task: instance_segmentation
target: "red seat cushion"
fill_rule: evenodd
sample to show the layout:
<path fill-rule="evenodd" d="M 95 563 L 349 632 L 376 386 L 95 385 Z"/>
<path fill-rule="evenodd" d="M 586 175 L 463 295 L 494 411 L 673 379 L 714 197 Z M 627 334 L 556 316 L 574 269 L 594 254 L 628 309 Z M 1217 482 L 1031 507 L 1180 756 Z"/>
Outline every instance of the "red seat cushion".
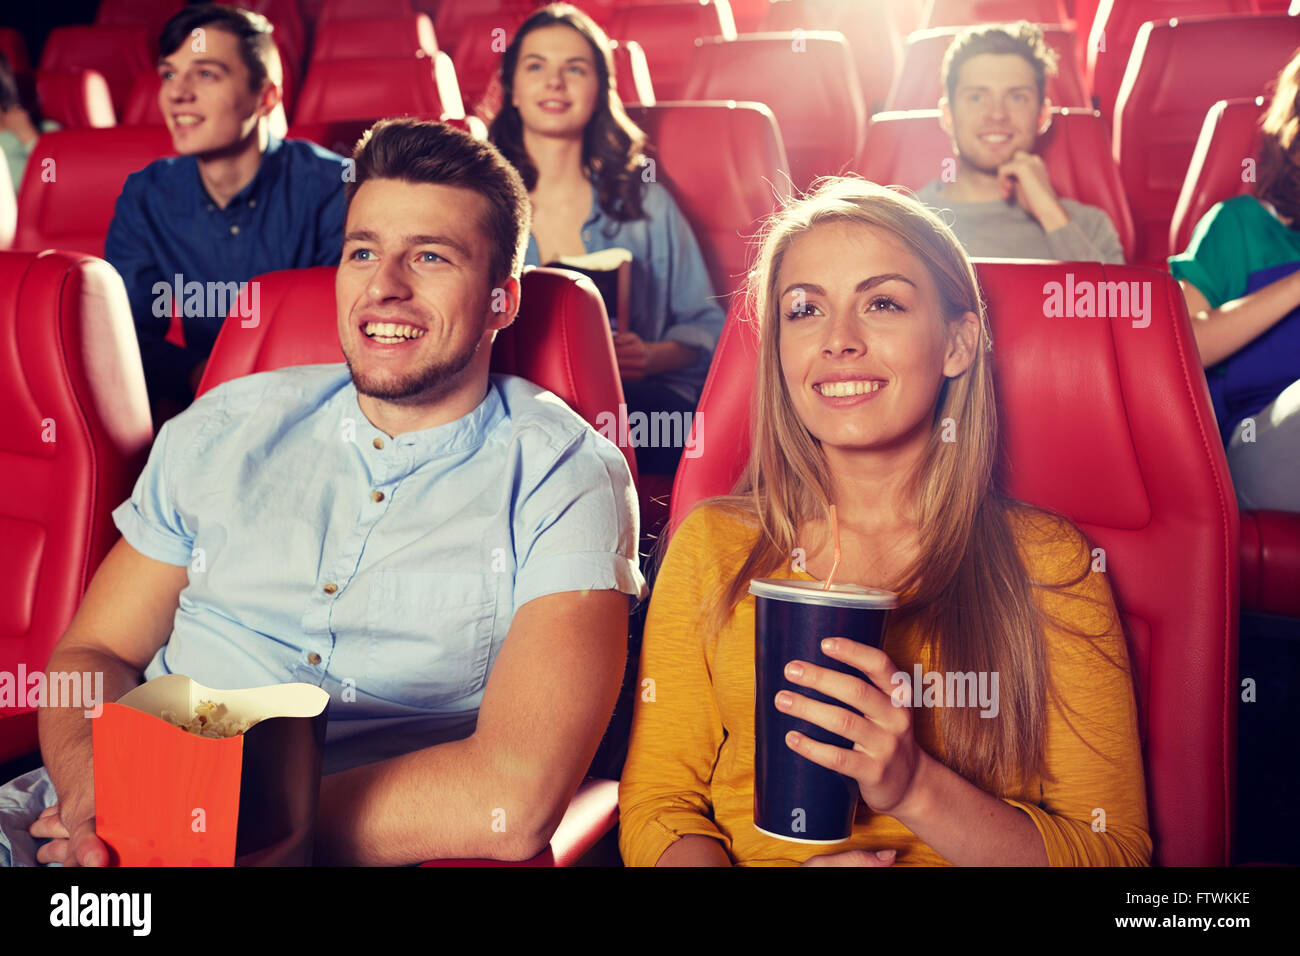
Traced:
<path fill-rule="evenodd" d="M 1218 202 L 1253 191 L 1257 176 L 1253 167 L 1257 156 L 1258 125 L 1268 104 L 1264 97 L 1219 101 L 1207 113 L 1195 146 L 1171 221 L 1169 250 L 1175 254 L 1188 249 L 1194 229 L 1204 215 Z"/>
<path fill-rule="evenodd" d="M 91 69 L 63 70 L 42 70 L 37 74 L 37 95 L 44 118 L 58 123 L 61 127 L 69 129 L 110 127 L 116 125 L 116 117 L 109 89 L 102 75 Z"/>
<path fill-rule="evenodd" d="M 103 76 L 109 87 L 115 113 L 123 113 L 131 86 L 137 74 L 155 70 L 155 37 L 150 29 L 142 26 L 95 26 L 66 26 L 53 28 L 46 42 L 40 64 L 42 70 L 62 71 L 82 69 L 95 70 Z"/>
<path fill-rule="evenodd" d="M 629 116 L 646 132 L 654 150 L 656 180 L 666 184 L 691 225 L 705 259 L 716 293 L 726 296 L 743 285 L 751 253 L 749 238 L 756 232 L 760 220 L 774 210 L 780 198 L 789 197 L 788 166 L 774 117 L 762 103 L 676 103 L 628 108 Z M 699 149 L 702 142 L 709 142 L 708 150 Z"/>
<path fill-rule="evenodd" d="M 15 674 L 21 664 L 29 673 L 44 668 L 53 647 L 70 622 L 92 574 L 118 536 L 110 512 L 128 498 L 152 440 L 152 429 L 135 329 L 122 280 L 106 262 L 71 253 L 0 253 L 0 406 L 8 411 L 11 423 L 0 438 L 5 465 L 0 474 L 4 505 L 0 505 L 0 569 L 6 584 L 0 599 L 0 672 Z M 35 748 L 35 720 L 12 718 L 32 711 L 23 703 L 0 718 L 0 764 Z"/>
<path fill-rule="evenodd" d="M 320 61 L 313 66 L 304 84 L 294 116 L 294 123 L 315 123 L 407 115 L 436 120 L 443 118 L 464 118 L 465 114 L 452 62 L 444 52 L 428 58 L 376 58 Z"/>
<path fill-rule="evenodd" d="M 30 156 L 19 195 L 17 232 L 14 244 L 15 249 L 36 250 L 53 247 L 102 256 L 104 240 L 126 177 L 159 158 L 174 154 L 170 135 L 163 127 L 116 128 L 68 130 L 42 134 Z"/>
<path fill-rule="evenodd" d="M 1144 25 L 1140 30 L 1116 105 L 1113 133 L 1113 148 L 1138 233 L 1137 262 L 1161 263 L 1169 253 L 1168 241 L 1172 216 L 1207 110 L 1220 99 L 1259 96 L 1300 44 L 1300 18 L 1262 16 L 1258 17 L 1185 19 Z"/>
<path fill-rule="evenodd" d="M 989 310 L 1008 493 L 1016 498 L 1059 511 L 1074 521 L 1101 548 L 1129 643 L 1144 750 L 1155 864 L 1221 866 L 1228 861 L 1235 759 L 1238 521 L 1228 470 L 1181 292 L 1169 275 L 1137 267 L 1087 263 L 1047 264 L 984 261 L 976 267 Z M 740 474 L 749 451 L 749 411 L 757 353 L 757 332 L 737 301 L 720 341 L 698 411 L 711 421 L 711 438 L 703 456 L 681 462 L 671 499 L 673 529 L 700 499 L 728 492 Z M 1065 282 L 1067 273 L 1077 282 L 1135 282 L 1150 291 L 1149 325 L 1135 328 L 1131 316 L 1043 320 L 1046 283 Z"/>
<path fill-rule="evenodd" d="M 862 143 L 865 126 L 865 108 L 848 46 L 842 34 L 813 31 L 793 42 L 788 33 L 744 35 L 733 41 L 703 40 L 697 45 L 685 98 L 693 100 L 733 100 L 765 103 L 776 117 L 796 189 L 803 190 L 818 176 L 838 174 L 850 167 Z"/>
<path fill-rule="evenodd" d="M 923 27 L 927 28 L 970 25 L 984 23 L 1008 22 L 1022 19 L 1041 24 L 1066 24 L 1069 19 L 1064 3 L 1059 0 L 927 0 L 926 11 L 923 17 Z"/>
<path fill-rule="evenodd" d="M 1054 189 L 1061 195 L 1102 209 L 1107 214 L 1118 235 L 1127 261 L 1135 249 L 1133 223 L 1114 161 L 1110 157 L 1105 125 L 1096 111 L 1053 108 L 1050 130 L 1038 139 L 1037 151 L 1044 159 Z M 944 161 L 953 157 L 951 137 L 940 127 L 939 110 L 918 110 L 874 115 L 863 151 L 855 170 L 876 183 L 899 185 L 915 190 L 940 177 Z"/>
<path fill-rule="evenodd" d="M 1085 66 L 1087 82 L 1105 115 L 1113 115 L 1118 94 L 1140 28 L 1145 22 L 1200 16 L 1252 15 L 1258 12 L 1257 0 L 1119 0 L 1101 0 L 1097 7 L 1085 53 Z M 1250 55 L 1248 50 L 1232 49 L 1225 38 L 1220 52 L 1231 60 Z M 1282 67 L 1280 62 L 1272 68 L 1276 72 Z"/>
<path fill-rule="evenodd" d="M 657 96 L 667 101 L 687 97 L 685 91 L 692 66 L 692 54 L 695 39 L 699 37 L 722 37 L 734 40 L 736 33 L 729 6 L 708 0 L 701 0 L 697 3 L 641 3 L 616 7 L 612 12 L 607 32 L 613 40 L 638 42 L 645 52 Z M 729 98 L 710 96 L 690 96 L 705 99 Z"/>

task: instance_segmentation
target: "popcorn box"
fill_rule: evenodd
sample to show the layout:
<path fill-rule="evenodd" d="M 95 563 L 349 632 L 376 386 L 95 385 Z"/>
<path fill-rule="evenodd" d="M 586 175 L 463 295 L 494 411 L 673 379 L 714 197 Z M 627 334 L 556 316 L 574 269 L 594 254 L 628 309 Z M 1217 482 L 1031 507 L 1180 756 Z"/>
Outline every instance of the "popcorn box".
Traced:
<path fill-rule="evenodd" d="M 97 834 L 109 847 L 112 866 L 266 866 L 311 864 L 329 696 L 322 688 L 300 682 L 238 690 L 210 689 L 181 674 L 169 674 L 144 683 L 106 707 L 92 725 Z M 161 718 L 167 710 L 183 721 L 194 719 L 196 707 L 205 700 L 225 705 L 225 718 L 260 720 L 241 735 L 223 738 L 197 736 Z"/>

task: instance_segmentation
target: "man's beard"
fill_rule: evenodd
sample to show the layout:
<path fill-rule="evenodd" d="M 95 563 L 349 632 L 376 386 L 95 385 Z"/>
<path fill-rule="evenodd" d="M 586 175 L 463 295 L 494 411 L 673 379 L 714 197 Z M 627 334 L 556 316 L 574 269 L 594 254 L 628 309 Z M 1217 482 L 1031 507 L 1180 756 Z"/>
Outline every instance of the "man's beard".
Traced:
<path fill-rule="evenodd" d="M 359 376 L 350 359 L 345 356 L 357 393 L 370 397 L 400 403 L 418 399 L 423 403 L 440 399 L 456 388 L 458 376 L 469 366 L 476 354 L 481 343 L 481 338 L 476 338 L 464 352 L 452 356 L 436 357 L 428 364 L 400 378 L 394 378 L 390 375 L 368 378 Z"/>

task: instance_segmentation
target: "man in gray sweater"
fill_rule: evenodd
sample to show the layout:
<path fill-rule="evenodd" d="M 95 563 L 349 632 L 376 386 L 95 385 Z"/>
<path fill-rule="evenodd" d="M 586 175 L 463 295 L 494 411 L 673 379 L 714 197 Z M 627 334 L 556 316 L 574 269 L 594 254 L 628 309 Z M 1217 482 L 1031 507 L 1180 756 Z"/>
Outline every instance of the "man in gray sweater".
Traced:
<path fill-rule="evenodd" d="M 1034 153 L 1036 141 L 1051 121 L 1050 102 L 1045 96 L 1046 76 L 1055 71 L 1055 54 L 1045 44 L 1040 28 L 1023 22 L 1010 25 L 988 25 L 968 28 L 953 41 L 943 62 L 943 81 L 947 96 L 940 101 L 942 126 L 952 136 L 957 157 L 954 182 L 931 182 L 915 194 L 924 203 L 950 212 L 944 216 L 968 254 L 974 257 L 1026 258 L 1123 264 L 1123 250 L 1113 225 L 1101 209 L 1056 196 L 1042 158 Z"/>

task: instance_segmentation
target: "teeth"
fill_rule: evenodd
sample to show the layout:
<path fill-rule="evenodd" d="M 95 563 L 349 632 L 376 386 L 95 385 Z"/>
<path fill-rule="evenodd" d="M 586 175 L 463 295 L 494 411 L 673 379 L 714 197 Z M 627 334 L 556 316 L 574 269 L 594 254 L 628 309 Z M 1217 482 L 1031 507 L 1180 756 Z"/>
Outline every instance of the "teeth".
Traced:
<path fill-rule="evenodd" d="M 408 339 L 416 339 L 425 335 L 425 330 L 402 324 L 369 322 L 365 325 L 364 330 L 365 334 L 382 342 L 388 344 Z"/>
<path fill-rule="evenodd" d="M 186 126 L 190 126 L 198 124 L 202 120 L 198 117 L 190 116 L 178 116 L 174 118 L 175 125 Z"/>
<path fill-rule="evenodd" d="M 878 381 L 844 381 L 833 383 L 825 383 L 815 386 L 822 395 L 829 397 L 845 397 L 877 391 L 882 383 Z"/>

